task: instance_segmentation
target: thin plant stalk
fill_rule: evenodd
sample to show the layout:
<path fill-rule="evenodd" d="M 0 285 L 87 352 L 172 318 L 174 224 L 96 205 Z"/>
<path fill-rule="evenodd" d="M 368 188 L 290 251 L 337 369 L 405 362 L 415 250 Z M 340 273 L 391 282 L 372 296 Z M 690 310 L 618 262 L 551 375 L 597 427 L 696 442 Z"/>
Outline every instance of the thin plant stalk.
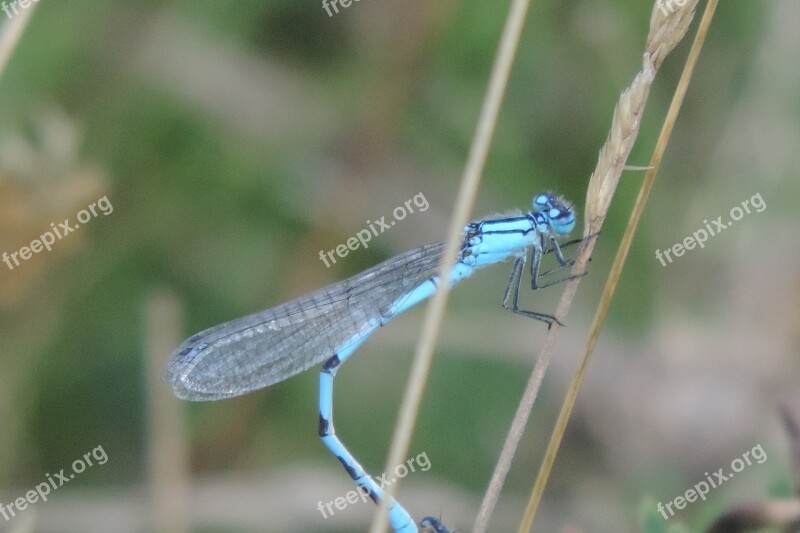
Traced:
<path fill-rule="evenodd" d="M 519 529 L 519 533 L 530 532 L 545 487 L 568 422 L 575 404 L 578 392 L 612 300 L 634 236 L 651 190 L 684 98 L 719 0 L 709 0 L 659 136 L 650 161 L 650 167 L 645 176 L 603 291 L 596 313 L 593 320 L 581 360 L 573 376 L 543 460 Z"/>
<path fill-rule="evenodd" d="M 609 136 L 600 153 L 597 166 L 590 179 L 587 194 L 584 236 L 595 235 L 600 231 L 628 156 L 637 138 L 643 112 L 656 72 L 665 58 L 683 38 L 692 20 L 697 0 L 691 0 L 671 12 L 663 12 L 657 5 L 653 9 L 642 70 L 638 73 L 630 87 L 623 92 L 615 109 Z M 516 412 L 473 527 L 473 533 L 483 533 L 487 530 L 488 524 L 534 404 L 544 376 L 552 358 L 559 328 L 556 323 L 549 330 Z M 567 282 L 554 316 L 563 321 L 574 298 L 580 278 Z M 591 237 L 578 253 L 572 273 L 575 277 L 584 273 L 596 240 Z"/>
<path fill-rule="evenodd" d="M 503 99 L 531 0 L 512 0 L 490 76 L 488 88 L 482 106 L 448 230 L 447 243 L 439 268 L 440 285 L 427 308 L 420 337 L 417 346 L 384 472 L 388 472 L 405 460 L 430 369 L 434 347 L 442 321 L 449 293 L 451 268 L 456 259 L 463 234 L 463 229 L 469 219 Z M 387 525 L 388 501 L 396 495 L 399 482 L 388 486 L 370 528 L 370 533 L 385 533 Z"/>
<path fill-rule="evenodd" d="M 2 30 L 0 30 L 0 77 L 2 77 L 9 60 L 18 43 L 37 4 L 33 3 L 27 8 L 23 9 L 2 26 Z"/>

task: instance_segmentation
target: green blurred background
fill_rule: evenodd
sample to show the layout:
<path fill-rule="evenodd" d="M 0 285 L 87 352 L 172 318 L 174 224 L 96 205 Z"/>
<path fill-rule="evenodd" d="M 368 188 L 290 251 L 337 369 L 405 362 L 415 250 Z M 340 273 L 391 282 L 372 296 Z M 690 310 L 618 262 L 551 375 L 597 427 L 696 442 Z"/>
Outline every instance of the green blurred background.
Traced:
<path fill-rule="evenodd" d="M 317 439 L 317 372 L 308 373 L 242 398 L 209 404 L 180 403 L 153 376 L 179 340 L 204 328 L 256 311 L 352 275 L 411 247 L 443 238 L 507 9 L 506 3 L 415 0 L 362 0 L 330 17 L 318 2 L 105 1 L 40 2 L 0 82 L 0 252 L 12 253 L 105 195 L 114 209 L 12 270 L 0 264 L 0 502 L 7 504 L 99 445 L 109 462 L 94 466 L 11 521 L 0 520 L 1 531 L 178 531 L 189 521 L 192 531 L 350 532 L 367 530 L 373 507 L 358 503 L 324 520 L 316 507 L 351 490 L 351 481 Z M 800 119 L 799 5 L 793 0 L 723 2 L 717 13 L 542 504 L 535 531 L 638 532 L 641 518 L 759 443 L 769 456 L 666 522 L 700 530 L 731 504 L 791 492 L 787 439 L 776 410 L 782 401 L 800 407 L 797 358 L 800 285 L 798 222 Z M 609 127 L 613 106 L 640 66 L 652 5 L 636 0 L 541 0 L 530 11 L 475 208 L 474 217 L 527 208 L 534 193 L 552 188 L 575 202 L 581 228 L 587 182 Z M 448 526 L 468 532 L 545 332 L 541 325 L 503 311 L 499 305 L 509 268 L 481 272 L 453 292 L 410 454 L 427 453 L 432 468 L 406 477 L 399 497 L 416 516 L 441 515 Z M 643 172 L 626 172 L 621 181 L 587 278 L 582 284 L 492 523 L 494 532 L 515 530 Z M 381 472 L 424 310 L 421 306 L 373 336 L 339 374 L 336 392 L 337 433 L 371 473 Z M 658 75 L 630 164 L 646 166 L 698 21 Z M 421 191 L 430 205 L 326 269 L 318 251 L 331 249 Z M 663 268 L 654 256 L 757 193 L 766 206 Z M 559 289 L 525 296 L 528 308 L 553 311 Z"/>

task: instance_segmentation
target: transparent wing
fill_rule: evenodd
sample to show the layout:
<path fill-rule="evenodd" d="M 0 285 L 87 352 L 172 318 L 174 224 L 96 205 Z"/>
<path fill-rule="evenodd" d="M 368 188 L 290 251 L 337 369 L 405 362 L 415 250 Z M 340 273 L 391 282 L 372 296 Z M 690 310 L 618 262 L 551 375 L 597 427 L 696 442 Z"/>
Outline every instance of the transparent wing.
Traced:
<path fill-rule="evenodd" d="M 172 384 L 174 393 L 180 398 L 190 400 L 214 400 L 241 395 L 286 379 L 319 364 L 356 341 L 370 334 L 377 327 L 375 319 L 385 318 L 393 303 L 435 274 L 444 249 L 443 242 L 414 249 L 386 261 L 348 279 L 278 306 L 212 327 L 185 340 L 171 355 L 164 372 L 164 380 Z"/>

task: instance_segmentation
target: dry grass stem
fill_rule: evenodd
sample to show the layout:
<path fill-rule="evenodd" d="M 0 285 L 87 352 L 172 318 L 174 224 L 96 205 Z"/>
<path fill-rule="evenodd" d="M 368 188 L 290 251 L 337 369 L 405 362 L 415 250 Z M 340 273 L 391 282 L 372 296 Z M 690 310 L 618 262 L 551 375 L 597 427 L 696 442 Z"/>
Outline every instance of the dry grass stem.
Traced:
<path fill-rule="evenodd" d="M 188 533 L 190 529 L 190 492 L 188 478 L 188 447 L 184 423 L 184 404 L 175 402 L 168 387 L 163 386 L 161 373 L 166 361 L 166 356 L 181 340 L 182 309 L 180 303 L 174 295 L 165 291 L 153 291 L 147 298 L 145 309 L 146 327 L 145 331 L 147 372 L 148 420 L 148 473 L 151 525 L 156 532 Z"/>
<path fill-rule="evenodd" d="M 534 518 L 568 422 L 593 351 L 624 266 L 633 238 L 683 101 L 717 4 L 717 0 L 710 0 L 707 6 L 650 161 L 651 169 L 647 171 L 602 294 L 600 302 L 591 326 L 582 358 L 573 376 L 534 485 L 519 531 L 526 532 L 531 530 Z M 692 12 L 676 12 L 674 15 L 679 24 L 654 13 L 650 22 L 663 25 L 651 29 L 645 61 L 645 70 L 651 65 L 659 65 L 665 56 L 685 34 L 692 19 L 697 2 L 689 2 L 683 7 Z M 616 165 L 616 159 L 610 156 L 605 159 L 601 151 L 600 162 L 590 184 L 589 193 L 591 200 L 587 199 L 587 226 L 603 222 L 611 197 L 591 198 L 592 190 L 601 194 L 612 194 L 618 179 L 601 179 L 598 186 L 594 183 L 603 170 L 601 165 Z M 637 111 L 628 110 L 631 123 L 635 122 L 637 130 L 641 108 Z M 617 148 L 621 152 L 627 148 L 626 157 L 631 148 L 620 145 L 610 149 Z M 612 134 L 607 142 L 611 143 L 617 128 L 612 127 Z M 622 97 L 634 92 L 633 86 Z M 657 6 L 653 11 L 661 11 Z"/>
<path fill-rule="evenodd" d="M 22 10 L 19 14 L 15 15 L 12 19 L 5 23 L 0 31 L 0 77 L 2 77 L 9 60 L 18 43 L 37 4 L 34 3 L 27 8 Z"/>
<path fill-rule="evenodd" d="M 657 70 L 665 57 L 685 35 L 692 20 L 697 0 L 692 0 L 668 16 L 664 16 L 658 7 L 654 7 L 642 68 L 629 88 L 622 93 L 613 116 L 609 137 L 600 152 L 597 166 L 590 179 L 587 194 L 584 235 L 596 234 L 601 228 L 626 161 L 637 137 L 645 105 Z M 486 529 L 517 447 L 522 436 L 544 376 L 551 360 L 559 329 L 556 324 L 549 331 L 516 412 L 497 464 L 474 525 L 473 533 L 484 533 Z M 538 479 L 519 531 L 526 531 L 530 529 L 549 469 L 546 455 L 542 466 L 547 472 L 542 480 Z M 580 281 L 579 277 L 567 283 L 556 311 L 556 317 L 563 320 L 569 309 Z M 572 271 L 576 275 L 584 272 L 594 246 L 594 239 L 590 239 L 580 251 Z"/>
<path fill-rule="evenodd" d="M 630 87 L 623 92 L 615 109 L 609 136 L 601 150 L 597 166 L 590 179 L 588 188 L 585 214 L 586 234 L 596 233 L 601 228 L 626 161 L 638 135 L 641 118 L 656 72 L 665 58 L 684 37 L 694 16 L 697 0 L 692 0 L 670 15 L 665 15 L 660 7 L 654 6 L 650 23 L 650 31 L 647 39 L 642 70 L 638 73 Z"/>
<path fill-rule="evenodd" d="M 407 455 L 417 415 L 427 381 L 435 344 L 441 324 L 449 294 L 451 265 L 455 262 L 463 234 L 463 228 L 468 222 L 495 127 L 529 6 L 531 0 L 512 0 L 494 63 L 457 197 L 453 215 L 450 221 L 446 248 L 439 267 L 440 287 L 427 307 L 422 330 L 416 350 L 384 472 L 392 471 L 396 465 L 402 463 Z M 388 486 L 371 526 L 370 533 L 385 533 L 387 525 L 388 502 L 396 494 L 399 483 L 395 482 Z"/>

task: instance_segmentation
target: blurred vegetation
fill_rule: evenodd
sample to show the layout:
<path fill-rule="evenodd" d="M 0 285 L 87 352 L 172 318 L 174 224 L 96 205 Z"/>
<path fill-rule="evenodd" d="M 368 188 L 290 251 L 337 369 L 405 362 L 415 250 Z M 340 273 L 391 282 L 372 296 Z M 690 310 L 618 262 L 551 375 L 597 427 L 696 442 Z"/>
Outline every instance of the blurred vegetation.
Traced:
<path fill-rule="evenodd" d="M 13 252 L 106 194 L 115 208 L 14 269 L 0 268 L 0 501 L 8 502 L 101 443 L 109 463 L 89 469 L 60 491 L 93 500 L 105 491 L 142 491 L 147 481 L 144 305 L 154 290 L 169 289 L 183 303 L 186 335 L 347 277 L 401 251 L 443 237 L 506 12 L 506 4 L 416 0 L 356 2 L 331 17 L 315 2 L 128 2 L 75 0 L 41 3 L 0 82 L 0 252 Z M 797 153 L 781 147 L 798 138 L 797 79 L 790 72 L 798 49 L 779 47 L 792 1 L 722 3 L 684 107 L 594 364 L 597 372 L 582 395 L 543 504 L 540 531 L 618 531 L 627 530 L 662 531 L 658 516 L 641 501 L 667 501 L 760 441 L 771 458 L 670 520 L 698 531 L 733 501 L 792 491 L 774 405 L 796 385 L 797 311 Z M 584 191 L 619 93 L 639 66 L 651 5 L 635 0 L 543 0 L 532 8 L 490 154 L 474 216 L 527 207 L 534 193 L 552 188 L 573 200 L 581 218 Z M 433 469 L 406 484 L 433 483 L 476 510 L 544 332 L 498 308 L 507 272 L 497 267 L 464 284 L 454 293 L 411 453 L 427 451 Z M 311 372 L 242 399 L 188 406 L 193 475 L 244 479 L 296 466 L 332 472 L 331 500 L 351 487 L 316 438 L 317 373 Z M 354 453 L 373 474 L 382 468 L 421 318 L 417 309 L 369 341 L 337 379 L 337 430 Z M 572 366 L 638 186 L 640 173 L 626 173 L 563 339 L 559 366 L 548 377 L 503 496 L 512 525 L 521 512 Z M 653 249 L 663 249 L 758 191 L 769 207 L 666 268 L 653 259 Z M 317 257 L 420 191 L 432 207 L 414 215 L 328 269 Z M 687 38 L 660 71 L 630 165 L 645 165 L 688 49 Z M 473 519 L 431 500 L 426 514 L 442 514 L 465 532 Z M 688 377 L 674 369 L 717 345 L 720 354 Z M 556 291 L 531 298 L 536 309 L 553 309 Z M 54 501 L 34 506 L 42 517 L 59 509 Z M 333 532 L 338 526 L 331 518 L 314 526 Z M 228 531 L 249 530 L 231 519 Z M 697 379 L 697 395 L 683 388 Z M 753 151 L 737 149 L 743 136 Z M 655 365 L 640 375 L 642 359 Z"/>

